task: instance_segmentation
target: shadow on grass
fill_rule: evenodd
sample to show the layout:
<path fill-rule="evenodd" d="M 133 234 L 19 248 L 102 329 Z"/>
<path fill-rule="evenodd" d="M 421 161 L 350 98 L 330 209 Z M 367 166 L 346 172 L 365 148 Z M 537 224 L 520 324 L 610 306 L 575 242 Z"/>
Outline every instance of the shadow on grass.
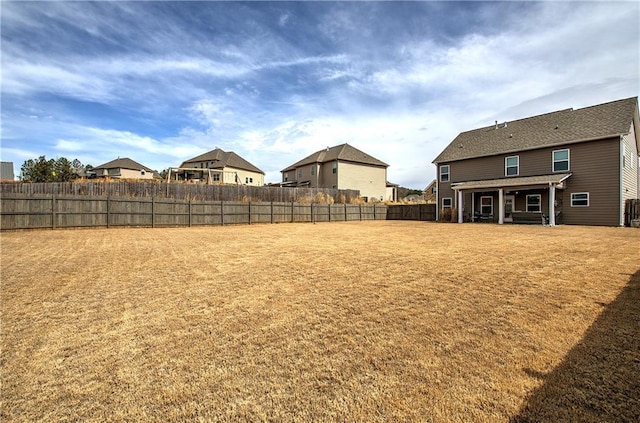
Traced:
<path fill-rule="evenodd" d="M 573 422 L 640 422 L 640 270 L 631 276 L 629 283 L 613 302 L 607 305 L 602 313 L 588 330 L 582 340 L 568 354 L 560 365 L 548 374 L 542 374 L 529 369 L 524 369 L 529 375 L 543 379 L 545 383 L 529 396 L 519 414 L 511 419 L 511 423 L 532 422 L 540 423 Z"/>

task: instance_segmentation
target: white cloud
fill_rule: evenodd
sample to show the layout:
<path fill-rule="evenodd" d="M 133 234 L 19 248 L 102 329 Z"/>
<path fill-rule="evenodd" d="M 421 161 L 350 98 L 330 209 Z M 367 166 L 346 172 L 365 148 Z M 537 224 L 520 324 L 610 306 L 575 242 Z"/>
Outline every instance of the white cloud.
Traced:
<path fill-rule="evenodd" d="M 313 19 L 293 11 L 250 5 L 251 14 L 233 13 L 219 17 L 211 11 L 245 9 L 234 4 L 181 4 L 174 15 L 161 12 L 164 4 L 125 3 L 49 4 L 45 7 L 15 4 L 3 5 L 3 51 L 2 74 L 3 109 L 17 107 L 13 114 L 2 117 L 2 155 L 79 154 L 95 163 L 126 155 L 150 167 L 163 168 L 217 147 L 235 151 L 267 172 L 267 181 L 279 180 L 279 170 L 318 149 L 347 142 L 390 164 L 389 179 L 406 186 L 423 187 L 436 175 L 431 161 L 457 133 L 499 120 L 509 120 L 569 107 L 579 107 L 638 94 L 639 54 L 638 3 L 567 3 L 479 4 L 473 22 L 459 21 L 451 29 L 431 19 L 441 8 L 464 12 L 470 4 L 403 4 L 403 8 L 382 3 L 340 4 L 335 7 L 309 6 Z M 67 98 L 101 103 L 107 112 L 135 115 L 129 124 L 111 125 L 112 116 L 82 116 L 66 104 Z M 409 9 L 424 15 L 423 27 L 415 28 L 392 14 Z M 193 11 L 181 8 L 200 7 L 208 23 L 181 20 Z M 38 103 L 38 96 L 61 97 L 60 103 Z M 5 36 L 23 28 L 33 29 L 31 35 Z M 30 43 L 37 47 L 38 34 L 44 34 L 41 49 L 25 48 Z M 91 51 L 91 42 L 108 48 Z M 306 32 L 293 32 L 307 24 Z M 25 147 L 34 138 L 39 144 Z"/>

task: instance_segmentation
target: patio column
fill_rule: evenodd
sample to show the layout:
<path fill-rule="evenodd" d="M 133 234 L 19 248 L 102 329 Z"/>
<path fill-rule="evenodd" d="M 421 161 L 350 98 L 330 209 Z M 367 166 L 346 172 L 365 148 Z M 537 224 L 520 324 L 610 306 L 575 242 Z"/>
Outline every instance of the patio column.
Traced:
<path fill-rule="evenodd" d="M 463 193 L 462 189 L 457 191 L 458 195 L 458 203 L 457 207 L 458 213 L 458 223 L 463 223 Z"/>
<path fill-rule="evenodd" d="M 549 185 L 549 226 L 555 226 L 555 186 L 552 182 Z"/>
<path fill-rule="evenodd" d="M 475 221 L 473 220 L 475 217 L 475 192 L 472 192 L 472 207 L 471 211 L 472 221 Z"/>
<path fill-rule="evenodd" d="M 499 192 L 499 215 L 498 224 L 503 224 L 504 222 L 504 189 L 500 187 Z"/>

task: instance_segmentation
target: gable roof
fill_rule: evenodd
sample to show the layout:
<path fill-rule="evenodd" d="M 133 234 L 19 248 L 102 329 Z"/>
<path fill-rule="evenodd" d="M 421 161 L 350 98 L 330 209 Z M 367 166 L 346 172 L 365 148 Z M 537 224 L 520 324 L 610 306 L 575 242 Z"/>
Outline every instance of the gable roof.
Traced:
<path fill-rule="evenodd" d="M 637 96 L 620 100 L 575 110 L 567 109 L 472 130 L 460 133 L 436 158 L 432 163 L 439 163 L 509 153 L 607 138 L 628 134 L 633 123 L 637 119 L 638 109 Z"/>
<path fill-rule="evenodd" d="M 104 169 L 112 169 L 117 168 L 135 170 L 144 170 L 149 172 L 153 172 L 155 171 L 129 158 L 119 158 L 95 167 L 91 170 Z"/>
<path fill-rule="evenodd" d="M 281 172 L 289 171 L 297 168 L 298 167 L 315 163 L 323 163 L 335 161 L 345 161 L 370 165 L 388 167 L 389 165 L 365 153 L 346 143 L 336 146 L 320 150 L 310 155 L 282 170 Z"/>
<path fill-rule="evenodd" d="M 226 152 L 219 148 L 215 149 L 185 161 L 179 167 L 190 167 L 185 165 L 189 163 L 209 161 L 210 162 L 217 162 L 214 164 L 208 167 L 212 169 L 221 169 L 227 167 L 231 167 L 258 173 L 265 174 L 264 172 L 235 153 L 233 152 Z"/>

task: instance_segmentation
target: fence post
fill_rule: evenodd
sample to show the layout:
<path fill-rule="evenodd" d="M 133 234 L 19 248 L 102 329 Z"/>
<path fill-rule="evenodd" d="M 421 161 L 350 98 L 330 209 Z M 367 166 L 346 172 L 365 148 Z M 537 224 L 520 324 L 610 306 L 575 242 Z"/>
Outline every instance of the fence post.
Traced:
<path fill-rule="evenodd" d="M 111 227 L 110 226 L 110 199 L 111 197 L 109 191 L 107 191 L 107 228 Z"/>
<path fill-rule="evenodd" d="M 222 201 L 220 201 L 220 209 L 221 209 L 220 213 L 221 219 L 221 226 L 225 225 L 224 224 L 224 202 Z"/>
<path fill-rule="evenodd" d="M 56 197 L 55 188 L 52 194 L 52 229 L 55 229 L 56 227 L 56 217 L 57 219 L 56 212 Z"/>
<path fill-rule="evenodd" d="M 291 223 L 295 222 L 294 221 L 294 202 L 292 202 L 291 205 Z"/>
<path fill-rule="evenodd" d="M 344 213 L 345 223 L 347 220 L 347 205 L 348 204 L 344 203 Z"/>
<path fill-rule="evenodd" d="M 188 202 L 188 227 L 191 227 L 192 225 L 192 199 L 189 199 Z"/>
<path fill-rule="evenodd" d="M 329 202 L 328 207 L 328 222 L 331 222 L 331 205 Z"/>
<path fill-rule="evenodd" d="M 248 224 L 251 225 L 251 201 L 249 201 L 248 204 L 249 209 L 248 210 Z"/>
<path fill-rule="evenodd" d="M 313 203 L 310 204 L 311 210 L 310 208 L 311 212 L 311 222 L 314 223 L 315 223 L 315 218 L 313 206 Z"/>
<path fill-rule="evenodd" d="M 155 196 L 152 196 L 152 228 L 155 228 Z"/>
<path fill-rule="evenodd" d="M 375 202 L 374 205 L 373 214 L 374 220 L 373 218 L 374 222 L 376 219 L 376 207 L 377 209 Z"/>
<path fill-rule="evenodd" d="M 273 211 L 274 207 L 273 202 L 272 200 L 270 204 L 270 208 L 271 224 L 275 223 L 274 222 L 274 218 Z"/>

